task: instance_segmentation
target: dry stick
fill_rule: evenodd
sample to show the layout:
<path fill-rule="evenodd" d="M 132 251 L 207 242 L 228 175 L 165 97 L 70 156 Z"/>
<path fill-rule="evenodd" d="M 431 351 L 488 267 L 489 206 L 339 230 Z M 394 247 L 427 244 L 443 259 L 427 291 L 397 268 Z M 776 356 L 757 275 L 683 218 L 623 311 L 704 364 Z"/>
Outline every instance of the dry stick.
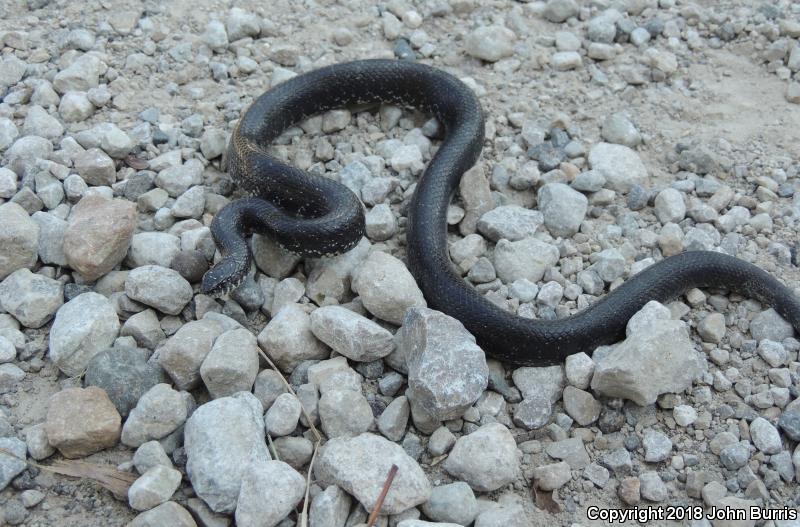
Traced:
<path fill-rule="evenodd" d="M 308 527 L 308 513 L 311 476 L 318 449 L 322 439 L 321 435 L 315 426 L 313 420 L 301 401 L 301 411 L 305 416 L 310 428 L 316 439 L 306 479 L 306 485 L 303 509 L 300 516 L 300 527 Z M 266 354 L 262 349 L 258 348 L 258 351 L 261 356 L 280 377 L 289 392 L 297 397 L 296 393 L 291 385 L 274 363 Z"/>
<path fill-rule="evenodd" d="M 398 470 L 397 465 L 393 464 L 390 470 L 386 481 L 376 503 L 374 510 L 370 515 L 367 522 L 367 527 L 373 527 L 377 519 L 388 491 Z"/>

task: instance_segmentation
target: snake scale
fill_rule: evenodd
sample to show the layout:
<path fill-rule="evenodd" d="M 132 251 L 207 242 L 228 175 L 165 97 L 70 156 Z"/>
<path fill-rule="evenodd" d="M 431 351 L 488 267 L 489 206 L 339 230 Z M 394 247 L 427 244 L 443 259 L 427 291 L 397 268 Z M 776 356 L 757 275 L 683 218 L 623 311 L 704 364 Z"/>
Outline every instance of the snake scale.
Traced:
<path fill-rule="evenodd" d="M 695 287 L 727 288 L 775 308 L 795 329 L 800 330 L 800 301 L 786 286 L 758 267 L 726 254 L 707 251 L 686 252 L 663 259 L 627 280 L 624 284 L 575 315 L 555 320 L 533 320 L 516 316 L 494 305 L 461 278 L 448 257 L 446 210 L 463 173 L 477 162 L 484 138 L 484 120 L 478 99 L 464 83 L 446 72 L 415 62 L 374 59 L 332 65 L 303 74 L 277 85 L 256 99 L 238 122 L 228 147 L 228 167 L 233 180 L 252 196 L 230 202 L 215 216 L 210 230 L 223 258 L 203 277 L 202 290 L 210 295 L 228 292 L 240 284 L 249 271 L 252 259 L 245 237 L 254 231 L 268 236 L 287 249 L 307 258 L 348 251 L 365 233 L 363 209 L 359 199 L 341 183 L 284 164 L 267 152 L 268 145 L 289 127 L 313 115 L 350 104 L 383 103 L 414 107 L 434 115 L 445 128 L 444 140 L 419 181 L 407 212 L 407 262 L 429 305 L 461 321 L 489 355 L 516 365 L 544 365 L 562 362 L 568 355 L 582 351 L 590 354 L 598 346 L 615 342 L 624 337 L 627 321 L 650 300 L 668 301 Z"/>

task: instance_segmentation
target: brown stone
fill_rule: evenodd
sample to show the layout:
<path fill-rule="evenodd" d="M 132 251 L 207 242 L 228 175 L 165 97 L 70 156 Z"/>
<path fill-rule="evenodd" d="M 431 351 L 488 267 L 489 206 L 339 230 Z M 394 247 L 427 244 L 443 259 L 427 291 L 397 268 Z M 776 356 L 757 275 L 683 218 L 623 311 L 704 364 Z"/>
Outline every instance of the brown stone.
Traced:
<path fill-rule="evenodd" d="M 120 415 L 104 390 L 97 387 L 92 386 L 85 388 L 69 388 L 56 393 L 50 399 L 45 425 L 45 430 L 50 444 L 57 449 L 67 458 L 81 458 L 116 445 L 119 440 L 121 432 L 121 419 Z"/>
<path fill-rule="evenodd" d="M 64 236 L 64 253 L 69 266 L 80 273 L 87 281 L 93 281 L 110 271 L 124 259 L 130 245 L 137 219 L 136 206 L 131 202 L 119 199 L 110 200 L 98 195 L 90 195 L 83 198 L 75 207 Z"/>
<path fill-rule="evenodd" d="M 641 499 L 640 488 L 640 480 L 635 477 L 626 477 L 621 480 L 618 490 L 618 494 L 620 498 L 625 504 L 633 506 L 639 503 Z"/>

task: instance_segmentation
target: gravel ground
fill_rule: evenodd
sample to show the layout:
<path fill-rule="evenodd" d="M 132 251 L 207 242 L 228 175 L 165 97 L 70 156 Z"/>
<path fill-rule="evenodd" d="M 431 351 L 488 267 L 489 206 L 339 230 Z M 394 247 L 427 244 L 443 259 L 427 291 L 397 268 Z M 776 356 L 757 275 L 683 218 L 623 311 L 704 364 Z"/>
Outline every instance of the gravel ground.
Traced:
<path fill-rule="evenodd" d="M 236 120 L 256 95 L 295 74 L 349 59 L 392 56 L 434 65 L 461 77 L 479 96 L 487 118 L 482 160 L 467 173 L 449 211 L 452 261 L 489 300 L 523 317 L 549 319 L 575 313 L 657 260 L 685 250 L 714 249 L 754 262 L 800 292 L 797 251 L 800 177 L 800 5 L 786 0 L 771 3 L 658 0 L 440 1 L 224 3 L 211 0 L 156 2 L 12 0 L 0 8 L 0 452 L 0 515 L 5 524 L 36 526 L 290 526 L 298 524 L 317 433 L 324 438 L 310 475 L 310 525 L 338 527 L 364 524 L 393 463 L 399 468 L 378 526 L 448 526 L 607 525 L 586 515 L 595 510 L 640 507 L 764 507 L 787 514 L 800 508 L 800 343 L 787 323 L 765 305 L 724 291 L 693 290 L 669 305 L 650 303 L 630 321 L 625 340 L 554 367 L 514 369 L 487 358 L 459 322 L 429 308 L 405 266 L 405 210 L 415 184 L 442 138 L 431 117 L 391 106 L 334 111 L 291 128 L 275 143 L 274 153 L 295 165 L 342 181 L 366 203 L 368 237 L 345 256 L 303 261 L 256 235 L 252 242 L 257 268 L 229 298 L 213 299 L 198 293 L 199 278 L 217 257 L 208 227 L 216 211 L 239 195 L 224 170 L 223 151 Z M 65 458 L 115 466 L 136 476 L 127 496 L 117 498 L 93 482 L 70 479 L 21 462 L 25 458 L 46 465 Z M 776 520 L 652 520 L 647 525 L 799 525 L 776 516 Z"/>

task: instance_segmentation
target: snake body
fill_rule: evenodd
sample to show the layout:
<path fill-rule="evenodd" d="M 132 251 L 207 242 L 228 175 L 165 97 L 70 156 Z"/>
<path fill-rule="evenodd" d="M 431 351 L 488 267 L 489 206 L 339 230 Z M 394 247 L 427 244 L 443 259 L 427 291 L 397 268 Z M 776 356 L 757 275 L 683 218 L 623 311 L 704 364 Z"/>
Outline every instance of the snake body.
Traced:
<path fill-rule="evenodd" d="M 669 257 L 645 269 L 593 304 L 574 315 L 556 320 L 532 320 L 513 315 L 487 300 L 461 277 L 448 258 L 446 210 L 463 173 L 478 161 L 484 137 L 483 111 L 474 93 L 454 76 L 429 66 L 413 62 L 375 59 L 332 65 L 293 78 L 270 89 L 254 101 L 235 128 L 228 149 L 228 167 L 233 180 L 253 196 L 228 203 L 213 220 L 210 231 L 223 257 L 203 278 L 202 291 L 212 294 L 230 291 L 245 278 L 250 269 L 251 257 L 245 237 L 250 232 L 264 233 L 292 252 L 311 257 L 348 251 L 364 236 L 364 217 L 360 201 L 349 189 L 337 182 L 287 165 L 269 154 L 266 147 L 287 128 L 311 116 L 349 104 L 386 103 L 414 107 L 434 115 L 444 127 L 446 137 L 420 179 L 408 209 L 407 240 L 407 264 L 430 306 L 461 321 L 488 354 L 513 365 L 544 365 L 562 362 L 568 355 L 582 351 L 590 354 L 597 347 L 624 338 L 627 321 L 650 300 L 666 302 L 696 287 L 723 288 L 746 295 L 775 308 L 796 329 L 800 330 L 800 301 L 786 286 L 758 267 L 723 253 L 696 250 Z"/>

